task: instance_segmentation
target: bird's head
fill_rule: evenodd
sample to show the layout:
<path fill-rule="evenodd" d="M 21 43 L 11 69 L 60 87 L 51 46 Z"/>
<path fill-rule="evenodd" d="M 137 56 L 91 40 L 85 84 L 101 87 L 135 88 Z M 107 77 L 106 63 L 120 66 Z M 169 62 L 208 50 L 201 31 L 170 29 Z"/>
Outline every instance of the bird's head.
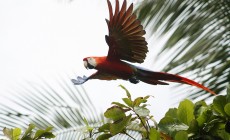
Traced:
<path fill-rule="evenodd" d="M 95 58 L 91 57 L 88 57 L 83 59 L 84 65 L 86 69 L 93 69 L 97 66 L 97 62 L 96 62 Z"/>

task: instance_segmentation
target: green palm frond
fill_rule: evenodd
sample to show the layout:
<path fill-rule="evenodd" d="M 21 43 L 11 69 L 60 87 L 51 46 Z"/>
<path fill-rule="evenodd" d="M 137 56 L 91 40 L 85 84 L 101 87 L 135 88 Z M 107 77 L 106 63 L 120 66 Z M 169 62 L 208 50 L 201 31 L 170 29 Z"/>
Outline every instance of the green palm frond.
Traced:
<path fill-rule="evenodd" d="M 35 124 L 38 128 L 43 129 L 47 127 L 53 126 L 53 133 L 56 135 L 55 140 L 61 140 L 65 139 L 72 140 L 80 140 L 88 137 L 89 135 L 87 132 L 87 127 L 84 121 L 85 118 L 90 126 L 96 129 L 100 126 L 106 121 L 102 113 L 98 113 L 97 110 L 88 96 L 84 88 L 80 86 L 74 86 L 71 82 L 69 78 L 65 78 L 59 77 L 55 82 L 51 82 L 46 80 L 42 80 L 36 83 L 34 82 L 25 82 L 16 86 L 12 86 L 10 90 L 6 93 L 4 97 L 1 97 L 4 102 L 0 103 L 0 130 L 1 130 L 5 127 L 9 128 L 13 128 L 18 127 L 24 130 L 28 127 L 28 124 Z M 139 131 L 136 125 L 130 125 L 128 129 L 128 134 L 135 138 L 141 138 Z M 118 135 L 110 139 L 112 140 L 121 139 L 130 139 L 130 137 L 124 134 L 125 135 Z M 0 138 L 4 138 L 3 133 L 4 132 L 0 131 Z M 96 137 L 100 134 L 96 134 L 92 137 L 96 139 Z"/>
<path fill-rule="evenodd" d="M 159 56 L 167 56 L 168 62 L 163 70 L 182 74 L 186 73 L 190 75 L 189 78 L 196 79 L 214 91 L 218 94 L 223 91 L 230 79 L 230 0 L 196 0 L 192 1 L 188 0 L 177 0 L 173 1 L 169 0 L 145 0 L 139 4 L 136 11 L 140 20 L 142 20 L 144 25 L 154 33 L 154 36 L 162 36 L 166 34 L 170 36 L 165 43 L 162 50 L 160 51 Z M 191 91 L 190 98 L 194 99 L 205 93 L 205 92 L 201 90 Z M 203 98 L 208 98 L 208 96 Z"/>
<path fill-rule="evenodd" d="M 12 89 L 2 97 L 5 102 L 0 104 L 0 129 L 2 130 L 5 127 L 11 128 L 18 127 L 24 129 L 28 128 L 28 124 L 33 123 L 39 128 L 43 129 L 49 126 L 53 126 L 54 134 L 57 134 L 56 140 L 63 136 L 68 137 L 73 135 L 76 139 L 84 137 L 82 130 L 85 126 L 83 118 L 86 118 L 90 124 L 97 124 L 104 119 L 102 115 L 97 112 L 95 107 L 85 91 L 83 87 L 79 87 L 74 86 L 68 78 L 64 79 L 63 78 L 58 80 L 54 83 L 49 83 L 44 80 L 38 83 L 33 83 L 29 82 L 25 84 L 18 85 L 17 87 L 12 87 Z M 4 136 L 1 130 L 0 136 Z M 56 86 L 59 85 L 59 87 Z"/>

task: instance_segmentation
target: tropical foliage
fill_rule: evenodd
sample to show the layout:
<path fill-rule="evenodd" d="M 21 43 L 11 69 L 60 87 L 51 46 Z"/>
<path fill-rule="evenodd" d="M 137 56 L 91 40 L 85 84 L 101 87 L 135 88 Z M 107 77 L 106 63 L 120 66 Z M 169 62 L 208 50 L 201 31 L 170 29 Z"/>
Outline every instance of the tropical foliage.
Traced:
<path fill-rule="evenodd" d="M 215 97 L 212 104 L 208 105 L 203 101 L 199 101 L 195 103 L 191 101 L 186 99 L 183 101 L 181 101 L 178 108 L 170 108 L 163 118 L 162 118 L 158 124 L 150 113 L 147 102 L 150 96 L 140 97 L 133 99 L 131 95 L 127 89 L 121 86 L 126 92 L 126 97 L 122 99 L 124 103 L 112 102 L 113 106 L 107 109 L 104 114 L 108 121 L 96 126 L 85 119 L 83 119 L 85 126 L 85 131 L 80 131 L 77 133 L 83 137 L 76 136 L 68 137 L 68 139 L 77 139 L 91 140 L 98 139 L 96 140 L 115 139 L 131 139 L 135 140 L 139 139 L 146 140 L 197 140 L 205 139 L 210 140 L 230 140 L 230 84 L 226 95 L 222 95 Z M 29 134 L 35 126 L 31 124 L 22 137 L 20 137 L 21 129 L 17 128 L 13 129 L 8 129 L 4 128 L 3 133 L 7 136 L 12 140 L 17 140 L 21 138 L 20 140 L 24 140 L 23 138 L 27 136 L 33 140 L 46 137 L 47 138 L 52 138 L 55 136 L 50 132 L 51 128 L 50 126 L 44 130 L 39 130 L 33 135 Z M 65 136 L 64 139 L 67 139 Z"/>
<path fill-rule="evenodd" d="M 163 49 L 160 51 L 159 56 L 163 57 L 166 62 L 164 70 L 182 74 L 187 73 L 189 77 L 198 80 L 208 87 L 215 91 L 218 94 L 225 89 L 225 87 L 230 80 L 230 2 L 227 0 L 174 0 L 176 1 L 168 0 L 145 0 L 140 2 L 136 11 L 140 20 L 141 20 L 148 30 L 152 31 L 153 36 L 166 36 L 167 39 L 163 46 Z M 197 90 L 192 92 L 189 97 L 193 99 L 198 97 L 206 92 L 201 90 Z"/>
<path fill-rule="evenodd" d="M 44 130 L 41 129 L 34 132 L 33 130 L 35 127 L 35 125 L 34 124 L 30 124 L 26 130 L 25 130 L 24 134 L 22 134 L 22 130 L 19 128 L 10 129 L 8 128 L 4 128 L 3 131 L 4 135 L 11 140 L 31 140 L 46 139 L 55 138 L 54 134 L 51 133 L 53 132 L 49 132 L 52 130 L 52 127 L 48 127 Z"/>
<path fill-rule="evenodd" d="M 84 119 L 86 118 L 90 124 L 94 124 L 96 125 L 103 121 L 103 116 L 96 111 L 97 110 L 88 96 L 83 87 L 79 86 L 77 87 L 72 84 L 69 78 L 58 78 L 53 82 L 49 80 L 43 80 L 37 83 L 33 82 L 29 82 L 25 84 L 21 84 L 18 86 L 11 86 L 12 90 L 8 91 L 8 93 L 0 99 L 7 102 L 0 102 L 0 128 L 2 131 L 5 127 L 12 128 L 16 127 L 25 130 L 28 126 L 28 124 L 34 124 L 37 128 L 46 130 L 45 129 L 53 126 L 53 133 L 56 137 L 55 139 L 63 140 L 64 138 L 69 139 L 73 138 L 78 139 L 83 139 L 82 131 L 85 130 L 85 124 Z M 4 137 L 2 132 L 0 134 L 0 139 Z"/>

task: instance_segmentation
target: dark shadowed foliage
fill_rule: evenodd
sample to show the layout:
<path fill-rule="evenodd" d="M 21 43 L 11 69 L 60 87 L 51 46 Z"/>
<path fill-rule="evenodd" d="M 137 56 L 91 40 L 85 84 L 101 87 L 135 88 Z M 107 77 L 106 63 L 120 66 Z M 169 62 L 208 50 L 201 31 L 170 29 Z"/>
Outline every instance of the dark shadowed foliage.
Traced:
<path fill-rule="evenodd" d="M 189 78 L 193 78 L 202 83 L 218 94 L 223 91 L 230 79 L 230 0 L 175 0 L 176 1 L 168 0 L 145 0 L 140 2 L 136 11 L 140 19 L 144 25 L 151 30 L 154 36 L 162 36 L 167 35 L 171 36 L 168 38 L 158 56 L 169 56 L 165 59 L 169 60 L 169 63 L 165 64 L 164 70 L 174 73 L 184 74 L 185 73 L 189 74 Z M 191 91 L 189 98 L 194 99 L 206 93 L 201 90 Z M 211 95 L 204 97 L 206 98 L 210 97 Z"/>

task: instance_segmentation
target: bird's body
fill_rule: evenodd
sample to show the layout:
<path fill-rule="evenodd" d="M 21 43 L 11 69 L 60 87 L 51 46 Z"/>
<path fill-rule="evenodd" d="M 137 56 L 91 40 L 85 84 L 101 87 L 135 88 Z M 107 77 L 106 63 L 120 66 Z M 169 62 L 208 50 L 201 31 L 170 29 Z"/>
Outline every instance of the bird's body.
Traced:
<path fill-rule="evenodd" d="M 117 79 L 120 79 L 127 80 L 134 74 L 135 68 L 130 66 L 129 64 L 123 61 L 119 60 L 115 60 L 109 61 L 106 56 L 104 57 L 91 57 L 93 58 L 98 62 L 96 67 L 94 69 L 98 70 L 109 75 L 114 76 L 112 77 L 117 77 Z"/>
<path fill-rule="evenodd" d="M 110 19 L 108 20 L 106 19 L 109 31 L 109 35 L 104 36 L 109 47 L 108 55 L 100 57 L 87 57 L 83 59 L 84 65 L 87 69 L 96 69 L 97 72 L 88 77 L 85 76 L 81 77 L 77 77 L 77 79 L 72 79 L 72 82 L 77 85 L 83 84 L 85 82 L 91 79 L 108 80 L 118 80 L 116 79 L 128 80 L 132 83 L 136 84 L 140 81 L 150 84 L 155 85 L 169 85 L 165 82 L 174 82 L 192 85 L 203 89 L 215 95 L 215 93 L 202 85 L 194 81 L 184 77 L 177 75 L 161 72 L 156 72 L 139 67 L 138 67 L 130 63 L 143 63 L 148 51 L 147 44 L 143 36 L 145 32 L 139 20 L 137 20 L 135 14 L 132 13 L 133 7 L 133 3 L 126 9 L 126 0 L 124 0 L 123 4 L 120 10 L 119 6 L 119 2 L 120 1 L 116 0 L 115 12 L 113 14 L 112 6 L 109 0 L 107 0 L 109 11 Z"/>

